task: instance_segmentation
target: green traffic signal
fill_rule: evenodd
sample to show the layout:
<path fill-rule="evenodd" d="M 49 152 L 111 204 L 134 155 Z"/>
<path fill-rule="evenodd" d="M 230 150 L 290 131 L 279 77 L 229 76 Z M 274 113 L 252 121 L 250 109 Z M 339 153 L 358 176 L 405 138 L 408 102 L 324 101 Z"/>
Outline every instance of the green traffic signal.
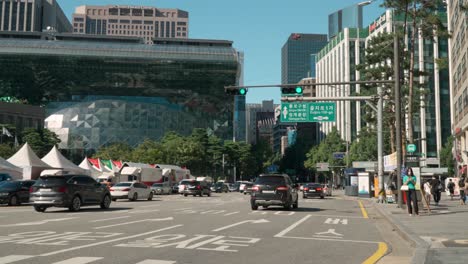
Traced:
<path fill-rule="evenodd" d="M 231 95 L 241 95 L 245 96 L 246 95 L 248 90 L 247 88 L 243 88 L 229 87 L 230 88 L 225 88 L 225 90 L 226 94 Z"/>
<path fill-rule="evenodd" d="M 245 95 L 247 92 L 248 91 L 244 88 L 240 88 L 242 89 L 239 89 L 239 94 L 241 95 Z"/>
<path fill-rule="evenodd" d="M 303 93 L 303 88 L 301 86 L 298 86 L 294 87 L 285 87 L 281 88 L 281 90 L 282 94 L 287 95 L 302 95 Z"/>
<path fill-rule="evenodd" d="M 296 94 L 302 94 L 303 92 L 303 91 L 302 87 L 298 86 L 295 88 Z"/>

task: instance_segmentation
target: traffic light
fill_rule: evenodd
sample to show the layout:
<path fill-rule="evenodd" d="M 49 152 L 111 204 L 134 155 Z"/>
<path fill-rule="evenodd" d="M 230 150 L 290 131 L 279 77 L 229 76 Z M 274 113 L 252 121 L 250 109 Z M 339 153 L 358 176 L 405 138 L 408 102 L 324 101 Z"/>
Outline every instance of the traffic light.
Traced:
<path fill-rule="evenodd" d="M 281 88 L 281 90 L 282 94 L 295 95 L 302 95 L 303 93 L 303 87 L 301 86 L 298 86 L 294 87 L 285 87 Z"/>
<path fill-rule="evenodd" d="M 226 94 L 231 95 L 246 95 L 248 90 L 246 89 L 248 88 L 225 88 L 225 90 Z"/>

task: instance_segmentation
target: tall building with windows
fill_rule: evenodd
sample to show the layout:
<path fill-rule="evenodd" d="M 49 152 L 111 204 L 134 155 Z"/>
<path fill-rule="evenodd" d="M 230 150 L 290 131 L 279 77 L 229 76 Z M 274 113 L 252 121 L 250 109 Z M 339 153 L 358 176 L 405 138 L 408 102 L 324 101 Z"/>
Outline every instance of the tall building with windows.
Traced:
<path fill-rule="evenodd" d="M 328 27 L 329 25 L 328 35 L 329 39 L 336 37 L 339 33 L 343 31 L 344 28 L 363 28 L 363 18 L 362 20 L 363 13 L 363 5 L 368 3 L 363 1 L 363 4 L 355 4 L 339 10 L 333 13 L 328 16 Z"/>
<path fill-rule="evenodd" d="M 188 38 L 189 34 L 189 12 L 177 9 L 162 9 L 153 7 L 137 6 L 110 5 L 104 6 L 92 6 L 84 5 L 76 8 L 73 17 L 73 32 L 79 34 L 90 34 L 116 36 L 129 36 L 143 38 L 146 43 L 151 43 L 153 38 Z"/>
<path fill-rule="evenodd" d="M 419 77 L 421 82 L 426 84 L 425 90 L 427 91 L 421 99 L 421 110 L 414 115 L 414 136 L 418 148 L 424 155 L 421 166 L 435 166 L 439 164 L 439 157 L 440 151 L 450 134 L 450 113 L 444 106 L 450 105 L 450 96 L 449 73 L 448 69 L 440 69 L 434 61 L 448 57 L 448 40 L 443 38 L 436 38 L 432 40 L 419 37 L 416 41 L 416 67 L 427 73 L 427 77 Z M 384 14 L 372 22 L 367 29 L 363 30 L 345 28 L 318 54 L 317 71 L 317 82 L 342 82 L 360 80 L 360 75 L 356 67 L 364 58 L 365 42 L 383 32 L 393 32 L 393 23 L 403 23 L 404 19 L 402 15 L 395 15 L 388 9 Z M 323 134 L 329 133 L 334 125 L 339 130 L 343 139 L 349 142 L 355 138 L 363 125 L 361 118 L 360 107 L 361 103 L 337 102 L 337 108 L 336 123 L 322 123 L 320 129 Z M 333 87 L 317 86 L 316 91 L 318 97 L 327 97 L 348 96 L 354 93 L 358 94 L 360 90 L 360 85 L 345 85 Z M 438 13 L 443 20 L 447 19 L 446 13 Z M 406 32 L 411 35 L 411 29 Z"/>
<path fill-rule="evenodd" d="M 283 84 L 288 83 L 298 83 L 302 78 L 309 77 L 315 77 L 315 72 L 311 71 L 316 69 L 311 66 L 311 61 L 312 59 L 311 54 L 317 54 L 327 43 L 327 35 L 323 34 L 312 34 L 292 33 L 282 48 L 281 59 L 281 81 Z"/>
<path fill-rule="evenodd" d="M 0 0 L 0 31 L 36 32 L 40 32 L 47 29 L 49 27 L 58 32 L 71 32 L 72 28 L 71 24 L 56 0 Z"/>
<path fill-rule="evenodd" d="M 275 107 L 278 106 L 274 104 L 272 100 L 265 100 L 260 104 L 246 104 L 246 142 L 252 144 L 256 144 L 257 142 L 257 113 L 260 112 L 265 112 L 274 113 Z"/>
<path fill-rule="evenodd" d="M 464 10 L 468 5 L 468 0 L 447 0 L 448 8 L 448 26 L 452 36 L 449 40 L 449 53 L 450 81 L 451 93 L 452 131 L 456 138 L 454 148 L 458 165 L 462 166 L 462 172 L 466 173 L 466 166 L 468 163 L 468 11 Z"/>

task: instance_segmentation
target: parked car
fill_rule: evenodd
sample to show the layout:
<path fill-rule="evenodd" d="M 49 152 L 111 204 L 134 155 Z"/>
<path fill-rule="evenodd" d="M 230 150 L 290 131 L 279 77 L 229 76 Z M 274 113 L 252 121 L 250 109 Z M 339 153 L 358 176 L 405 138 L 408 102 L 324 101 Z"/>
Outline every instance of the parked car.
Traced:
<path fill-rule="evenodd" d="M 153 199 L 153 192 L 151 188 L 144 184 L 139 182 L 120 182 L 111 187 L 110 191 L 113 202 L 119 199 L 128 199 L 131 201 L 135 201 L 139 199 L 146 199 L 150 201 Z"/>
<path fill-rule="evenodd" d="M 172 187 L 172 193 L 178 193 L 179 189 L 179 185 L 178 184 L 174 184 Z"/>
<path fill-rule="evenodd" d="M 229 192 L 229 189 L 227 185 L 223 182 L 218 182 L 214 184 L 211 187 L 211 191 L 213 191 L 217 193 L 220 193 L 225 192 L 225 193 Z"/>
<path fill-rule="evenodd" d="M 183 192 L 184 196 L 192 195 L 195 196 L 197 195 L 202 196 L 204 195 L 211 196 L 211 192 L 210 187 L 209 187 L 207 182 L 203 181 L 198 181 L 192 180 L 186 184 L 186 186 Z"/>
<path fill-rule="evenodd" d="M 319 183 L 306 183 L 308 184 L 304 185 L 303 194 L 303 198 L 305 199 L 311 197 L 319 197 L 322 199 L 324 198 L 325 194 L 323 191 L 323 188 L 321 184 Z"/>
<path fill-rule="evenodd" d="M 185 179 L 181 181 L 180 181 L 178 185 L 178 193 L 180 194 L 184 194 L 184 191 L 186 187 L 186 185 L 195 180 L 191 179 Z"/>
<path fill-rule="evenodd" d="M 252 189 L 254 184 L 252 183 L 246 183 L 244 187 L 244 192 L 243 190 L 244 195 L 250 194 L 252 193 Z"/>
<path fill-rule="evenodd" d="M 170 182 L 164 182 L 162 183 L 155 183 L 151 186 L 151 190 L 152 190 L 154 194 L 160 195 L 165 194 L 170 194 L 172 193 L 172 189 L 169 183 Z"/>
<path fill-rule="evenodd" d="M 240 183 L 239 190 L 242 194 L 243 193 L 246 185 L 247 184 L 252 182 L 245 181 L 241 181 Z"/>
<path fill-rule="evenodd" d="M 10 181 L 13 180 L 11 176 L 8 174 L 1 173 L 0 176 L 0 182 L 6 181 Z"/>
<path fill-rule="evenodd" d="M 35 210 L 39 212 L 45 212 L 48 207 L 56 206 L 57 207 L 68 207 L 70 211 L 79 211 L 81 206 L 96 205 L 100 205 L 101 208 L 108 209 L 111 203 L 111 195 L 108 188 L 95 181 L 92 177 L 84 175 L 44 175 L 39 177 L 39 178 L 30 189 L 30 201 L 33 205 Z"/>
<path fill-rule="evenodd" d="M 17 206 L 23 203 L 28 203 L 30 198 L 29 191 L 30 187 L 36 182 L 32 180 L 26 180 L 24 181 L 5 181 L 1 182 L 0 187 L 0 204 L 7 204 L 11 206 Z"/>
<path fill-rule="evenodd" d="M 283 206 L 286 210 L 290 210 L 291 207 L 298 208 L 298 184 L 293 184 L 291 180 L 288 175 L 284 174 L 261 174 L 256 180 L 252 189 L 251 198 L 250 202 L 252 210 L 257 210 L 259 206 L 263 206 L 265 209 L 272 205 Z"/>
<path fill-rule="evenodd" d="M 239 192 L 240 184 L 240 182 L 236 182 L 236 183 L 230 185 L 229 190 L 232 192 Z"/>

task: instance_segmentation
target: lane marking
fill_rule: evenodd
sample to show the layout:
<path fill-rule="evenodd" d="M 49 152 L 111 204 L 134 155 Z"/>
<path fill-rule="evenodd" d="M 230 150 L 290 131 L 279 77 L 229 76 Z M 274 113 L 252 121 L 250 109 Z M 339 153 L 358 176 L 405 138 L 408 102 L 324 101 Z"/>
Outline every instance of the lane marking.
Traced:
<path fill-rule="evenodd" d="M 89 223 L 93 223 L 98 222 L 108 221 L 118 219 L 128 218 L 131 216 L 120 216 L 122 217 L 117 217 L 102 219 L 95 220 L 89 221 Z"/>
<path fill-rule="evenodd" d="M 233 227 L 244 224 L 245 223 L 254 223 L 252 224 L 266 223 L 271 222 L 265 219 L 260 219 L 258 220 L 247 220 L 236 223 L 226 226 L 213 230 L 211 231 L 216 232 L 221 231 Z"/>
<path fill-rule="evenodd" d="M 161 205 L 157 204 L 159 205 L 152 205 L 138 206 L 138 208 L 149 208 L 154 207 L 158 207 Z"/>
<path fill-rule="evenodd" d="M 36 256 L 28 255 L 8 255 L 10 256 L 0 257 L 0 264 L 5 264 L 14 262 L 31 258 L 35 257 Z"/>
<path fill-rule="evenodd" d="M 76 250 L 90 247 L 94 247 L 100 245 L 107 244 L 124 240 L 132 239 L 135 238 L 152 234 L 172 229 L 183 226 L 183 224 L 178 224 L 180 225 L 176 225 L 156 230 L 139 234 L 128 236 L 123 237 L 105 241 L 98 242 L 90 244 L 74 247 L 45 253 L 38 256 L 49 256 L 58 254 L 62 253 Z"/>
<path fill-rule="evenodd" d="M 20 223 L 14 224 L 0 225 L 0 227 L 11 227 L 22 226 L 39 225 L 45 224 L 51 222 L 56 222 L 69 220 L 77 218 L 75 217 L 71 217 L 69 218 L 65 218 L 51 219 L 47 219 L 34 222 L 30 222 Z"/>
<path fill-rule="evenodd" d="M 135 264 L 174 264 L 177 262 L 175 261 L 158 260 L 154 260 L 149 259 L 142 261 Z"/>
<path fill-rule="evenodd" d="M 282 236 L 278 238 L 293 239 L 308 240 L 327 241 L 347 242 L 357 243 L 374 244 L 378 244 L 383 242 L 371 241 L 353 240 L 348 240 L 336 238 L 315 237 L 298 237 L 286 236 Z"/>
<path fill-rule="evenodd" d="M 361 201 L 358 201 L 361 209 L 362 214 L 364 218 L 369 218 L 366 210 L 363 205 Z"/>
<path fill-rule="evenodd" d="M 223 216 L 227 216 L 239 213 L 241 212 L 237 211 L 236 212 L 228 213 Z"/>
<path fill-rule="evenodd" d="M 84 264 L 96 261 L 104 258 L 102 257 L 74 257 L 76 258 L 72 258 L 58 262 L 52 263 L 55 264 Z"/>
<path fill-rule="evenodd" d="M 279 233 L 274 236 L 275 237 L 280 237 L 284 236 L 284 235 L 292 230 L 302 223 L 306 221 L 307 219 L 311 217 L 311 215 L 307 215 L 295 223 L 285 229 Z"/>
<path fill-rule="evenodd" d="M 333 217 L 350 218 L 355 218 L 362 219 L 365 217 L 359 216 L 350 216 L 340 215 L 336 215 L 320 214 L 313 214 L 310 216 L 325 217 Z"/>
<path fill-rule="evenodd" d="M 377 251 L 371 256 L 362 263 L 365 264 L 373 264 L 380 260 L 386 253 L 388 249 L 388 248 L 387 244 L 383 242 L 379 242 Z"/>
<path fill-rule="evenodd" d="M 117 210 L 115 211 L 103 212 L 107 214 L 124 213 L 128 213 L 130 211 L 128 210 Z"/>
<path fill-rule="evenodd" d="M 148 219 L 139 220 L 135 221 L 127 222 L 117 224 L 102 226 L 92 228 L 94 229 L 103 229 L 111 227 L 126 225 L 137 223 L 146 222 L 166 221 L 169 221 L 175 219 L 172 217 L 168 217 L 166 218 Z"/>

